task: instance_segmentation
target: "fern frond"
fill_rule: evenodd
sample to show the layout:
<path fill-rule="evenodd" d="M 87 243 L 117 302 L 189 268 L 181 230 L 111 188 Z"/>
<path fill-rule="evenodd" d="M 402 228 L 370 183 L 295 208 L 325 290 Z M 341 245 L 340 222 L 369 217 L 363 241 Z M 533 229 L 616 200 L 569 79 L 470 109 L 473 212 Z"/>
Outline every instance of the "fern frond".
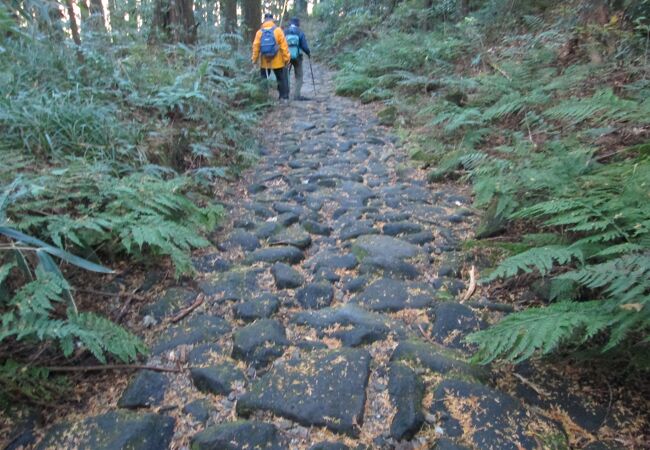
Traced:
<path fill-rule="evenodd" d="M 600 124 L 631 121 L 638 123 L 645 124 L 650 123 L 650 106 L 643 103 L 622 99 L 614 94 L 611 89 L 604 89 L 596 92 L 591 98 L 573 98 L 565 101 L 552 108 L 545 111 L 543 114 L 549 118 L 566 122 L 572 125 L 576 125 L 589 119 L 593 123 Z"/>
<path fill-rule="evenodd" d="M 529 273 L 536 269 L 543 276 L 549 273 L 554 266 L 567 264 L 575 260 L 584 261 L 584 256 L 580 248 L 568 246 L 546 246 L 534 248 L 510 257 L 503 261 L 488 277 L 485 281 L 487 282 L 495 280 L 498 278 L 507 278 L 515 276 L 521 272 L 525 273 Z"/>
<path fill-rule="evenodd" d="M 605 330 L 610 323 L 610 316 L 603 311 L 601 302 L 597 301 L 588 302 L 561 302 L 542 308 L 532 308 L 512 314 L 488 329 L 471 334 L 467 338 L 468 342 L 478 344 L 479 348 L 473 358 L 476 363 L 487 364 L 498 358 L 516 363 L 527 359 L 537 352 L 543 355 L 552 352 L 565 343 L 582 344 L 601 331 Z"/>

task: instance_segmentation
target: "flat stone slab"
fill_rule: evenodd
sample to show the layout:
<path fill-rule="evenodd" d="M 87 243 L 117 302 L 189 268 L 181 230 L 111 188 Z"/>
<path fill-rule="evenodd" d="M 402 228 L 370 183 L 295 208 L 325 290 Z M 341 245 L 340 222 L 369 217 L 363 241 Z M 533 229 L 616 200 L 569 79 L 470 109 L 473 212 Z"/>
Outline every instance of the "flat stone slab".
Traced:
<path fill-rule="evenodd" d="M 152 349 L 152 354 L 156 355 L 175 348 L 181 345 L 189 345 L 216 340 L 222 335 L 230 332 L 231 328 L 227 321 L 218 317 L 206 315 L 196 315 L 181 324 L 167 329 Z"/>
<path fill-rule="evenodd" d="M 205 366 L 210 365 L 221 356 L 225 355 L 223 348 L 219 344 L 209 342 L 193 346 L 188 356 L 188 364 L 195 366 Z"/>
<path fill-rule="evenodd" d="M 301 286 L 304 282 L 304 278 L 295 268 L 283 263 L 276 263 L 271 269 L 271 273 L 274 278 L 277 289 L 294 289 Z"/>
<path fill-rule="evenodd" d="M 277 247 L 266 248 L 257 250 L 249 254 L 245 259 L 245 263 L 252 264 L 258 262 L 274 263 L 281 262 L 292 264 L 296 264 L 304 259 L 304 255 L 302 251 L 295 247 L 291 246 L 275 246 Z"/>
<path fill-rule="evenodd" d="M 616 421 L 608 416 L 609 412 L 607 400 L 596 398 L 586 392 L 576 391 L 572 382 L 563 377 L 561 373 L 556 373 L 535 368 L 529 361 L 516 366 L 515 371 L 540 390 L 533 389 L 529 383 L 517 382 L 514 387 L 513 395 L 529 405 L 546 409 L 559 408 L 569 416 L 573 422 L 590 433 L 597 434 L 600 428 L 604 426 L 616 427 Z"/>
<path fill-rule="evenodd" d="M 281 324 L 278 321 L 270 319 L 262 319 L 235 331 L 233 335 L 233 347 L 232 354 L 233 358 L 243 360 L 252 364 L 257 369 L 263 368 L 275 359 L 282 355 L 284 349 L 288 344 L 285 331 Z"/>
<path fill-rule="evenodd" d="M 224 273 L 218 274 L 200 282 L 199 286 L 205 294 L 210 296 L 221 295 L 222 299 L 227 301 L 244 299 L 249 297 L 251 292 L 255 292 L 258 288 L 258 278 L 263 271 L 259 269 L 245 269 L 237 268 Z"/>
<path fill-rule="evenodd" d="M 254 383 L 249 392 L 240 397 L 237 403 L 237 413 L 246 416 L 258 410 L 268 411 L 307 426 L 324 426 L 335 432 L 357 436 L 362 423 L 371 358 L 368 351 L 346 348 L 334 351 L 314 352 L 302 359 L 293 359 L 274 366 L 271 371 Z"/>
<path fill-rule="evenodd" d="M 404 221 L 394 222 L 385 224 L 382 228 L 383 234 L 391 236 L 396 236 L 404 234 L 412 234 L 416 233 L 421 232 L 423 228 L 420 224 L 412 222 Z"/>
<path fill-rule="evenodd" d="M 329 306 L 331 303 L 334 295 L 334 291 L 331 284 L 327 282 L 315 282 L 317 283 L 312 283 L 296 291 L 296 300 L 303 308 L 312 309 L 317 309 Z"/>
<path fill-rule="evenodd" d="M 241 302 L 235 305 L 234 311 L 236 317 L 247 322 L 251 322 L 258 319 L 267 318 L 271 317 L 279 309 L 279 300 L 276 296 L 266 293 L 247 301 Z"/>
<path fill-rule="evenodd" d="M 508 450 L 535 449 L 542 448 L 568 448 L 566 438 L 557 425 L 526 409 L 518 400 L 504 393 L 483 385 L 462 380 L 449 379 L 443 381 L 436 386 L 430 412 L 444 418 L 439 425 L 444 431 L 451 430 L 450 437 L 462 436 L 464 441 L 472 443 L 474 447 L 484 449 L 499 449 Z M 548 447 L 543 443 L 550 444 L 552 441 L 557 445 Z"/>
<path fill-rule="evenodd" d="M 87 418 L 77 423 L 56 425 L 50 429 L 36 448 L 38 450 L 65 449 L 85 449 L 120 450 L 124 449 L 135 450 L 157 450 L 169 448 L 174 431 L 175 421 L 171 417 L 155 414 L 143 414 L 122 410 L 109 412 L 103 415 Z"/>
<path fill-rule="evenodd" d="M 297 225 L 294 225 L 270 237 L 268 242 L 273 245 L 288 245 L 296 247 L 303 250 L 307 248 L 311 245 L 312 241 L 310 234 Z"/>
<path fill-rule="evenodd" d="M 164 398 L 165 391 L 168 385 L 168 379 L 166 375 L 162 373 L 148 370 L 141 370 L 129 384 L 117 403 L 119 407 L 129 409 L 144 408 L 161 404 Z"/>
<path fill-rule="evenodd" d="M 473 450 L 466 446 L 459 444 L 455 443 L 452 439 L 442 438 L 435 441 L 433 447 L 429 450 Z"/>
<path fill-rule="evenodd" d="M 367 344 L 387 338 L 390 329 L 381 315 L 369 312 L 353 304 L 347 304 L 338 308 L 327 308 L 317 311 L 306 311 L 295 314 L 291 321 L 300 325 L 305 325 L 317 329 L 320 337 L 326 336 L 332 338 L 339 339 L 343 345 L 351 347 Z M 337 323 L 343 327 L 333 328 Z"/>
<path fill-rule="evenodd" d="M 332 232 L 332 228 L 328 225 L 311 220 L 306 220 L 302 222 L 303 228 L 309 233 L 317 235 L 325 236 L 329 236 Z"/>
<path fill-rule="evenodd" d="M 435 341 L 448 347 L 469 350 L 469 346 L 463 342 L 464 337 L 473 332 L 477 331 L 483 327 L 483 323 L 472 309 L 462 304 L 453 302 L 444 302 L 436 305 L 433 309 L 431 314 L 432 318 L 432 336 Z"/>
<path fill-rule="evenodd" d="M 346 225 L 341 229 L 339 234 L 339 238 L 343 241 L 366 236 L 379 234 L 379 230 L 373 227 L 370 221 L 365 221 L 369 223 L 361 222 L 353 223 Z"/>
<path fill-rule="evenodd" d="M 394 362 L 390 364 L 389 373 L 388 389 L 390 397 L 397 410 L 390 427 L 391 436 L 397 441 L 404 440 L 410 440 L 420 429 L 424 421 L 424 416 L 422 412 L 422 402 L 424 394 L 424 384 L 416 374 L 414 370 L 403 364 Z"/>
<path fill-rule="evenodd" d="M 456 373 L 481 380 L 488 379 L 488 371 L 484 367 L 471 365 L 462 358 L 458 353 L 440 346 L 424 342 L 412 340 L 414 341 L 401 341 L 394 351 L 391 357 L 391 361 L 409 361 L 437 373 L 443 374 Z"/>
<path fill-rule="evenodd" d="M 433 288 L 424 283 L 410 282 L 406 282 L 389 278 L 383 278 L 376 281 L 369 286 L 362 292 L 353 298 L 352 302 L 356 303 L 367 309 L 375 311 L 396 311 L 413 308 L 423 308 L 431 306 L 435 301 L 434 292 Z"/>
<path fill-rule="evenodd" d="M 240 248 L 245 251 L 252 251 L 260 247 L 259 239 L 253 233 L 240 229 L 235 229 L 223 243 L 219 245 L 220 249 L 225 250 L 229 250 L 237 248 Z"/>
<path fill-rule="evenodd" d="M 230 270 L 233 264 L 227 261 L 222 258 L 221 254 L 217 253 L 211 253 L 209 254 L 203 255 L 193 259 L 193 264 L 196 270 L 200 272 L 208 273 L 217 272 L 224 272 Z"/>
<path fill-rule="evenodd" d="M 268 423 L 252 421 L 240 421 L 225 423 L 209 427 L 203 431 L 195 435 L 191 440 L 191 450 L 242 450 L 246 449 L 255 450 L 283 450 L 287 448 L 280 438 L 277 428 L 273 425 Z"/>
<path fill-rule="evenodd" d="M 191 416 L 195 420 L 201 423 L 206 423 L 210 416 L 211 412 L 213 408 L 212 403 L 206 399 L 199 399 L 189 403 L 183 407 L 183 412 Z"/>
<path fill-rule="evenodd" d="M 430 242 L 433 242 L 435 238 L 433 234 L 430 230 L 427 230 L 407 235 L 403 237 L 403 240 L 411 244 L 418 245 L 423 245 Z"/>
<path fill-rule="evenodd" d="M 394 237 L 383 235 L 367 235 L 357 238 L 353 246 L 353 251 L 358 258 L 362 259 L 367 256 L 373 257 L 396 258 L 402 259 L 415 257 L 421 253 L 421 249 L 417 246 L 400 239 Z"/>
<path fill-rule="evenodd" d="M 323 255 L 317 255 L 313 258 L 314 262 L 313 272 L 315 273 L 323 269 L 330 269 L 334 270 L 339 269 L 343 269 L 350 270 L 355 268 L 358 264 L 356 257 L 352 254 L 345 254 L 343 255 L 326 253 Z"/>
<path fill-rule="evenodd" d="M 239 368 L 229 362 L 224 362 L 211 367 L 197 368 L 190 368 L 190 375 L 195 386 L 199 391 L 222 395 L 227 395 L 234 390 L 235 384 L 239 383 L 241 384 L 245 383 L 244 375 Z"/>
<path fill-rule="evenodd" d="M 318 443 L 310 447 L 309 450 L 349 450 L 349 447 L 342 443 L 329 441 L 325 441 L 325 442 Z"/>
<path fill-rule="evenodd" d="M 413 280 L 420 276 L 419 270 L 413 265 L 399 258 L 373 257 L 365 257 L 358 271 L 362 274 L 367 274 L 378 273 L 386 277 L 397 278 L 407 280 Z"/>
<path fill-rule="evenodd" d="M 159 321 L 178 312 L 185 307 L 189 306 L 196 298 L 198 294 L 194 291 L 183 287 L 172 287 L 165 292 L 162 297 L 151 304 L 144 306 L 141 310 L 141 315 L 149 315 Z"/>

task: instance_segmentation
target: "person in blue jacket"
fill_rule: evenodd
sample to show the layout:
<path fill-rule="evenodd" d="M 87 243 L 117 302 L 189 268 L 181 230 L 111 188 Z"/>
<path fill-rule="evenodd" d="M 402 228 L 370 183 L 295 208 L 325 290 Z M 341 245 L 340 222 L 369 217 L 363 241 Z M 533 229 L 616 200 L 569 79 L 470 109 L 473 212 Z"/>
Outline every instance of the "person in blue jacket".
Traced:
<path fill-rule="evenodd" d="M 301 96 L 301 91 L 303 79 L 303 53 L 310 57 L 310 50 L 304 33 L 300 28 L 300 23 L 299 19 L 294 17 L 290 21 L 289 27 L 285 30 L 285 34 L 291 56 L 290 65 L 290 71 L 293 67 L 295 76 L 295 87 L 293 95 L 293 100 L 307 100 L 306 98 Z"/>

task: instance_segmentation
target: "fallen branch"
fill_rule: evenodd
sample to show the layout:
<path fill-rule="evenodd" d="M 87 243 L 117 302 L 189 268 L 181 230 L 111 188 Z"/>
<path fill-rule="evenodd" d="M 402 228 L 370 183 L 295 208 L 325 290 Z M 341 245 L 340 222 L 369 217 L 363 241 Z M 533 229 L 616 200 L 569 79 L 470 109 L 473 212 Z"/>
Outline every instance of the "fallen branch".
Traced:
<path fill-rule="evenodd" d="M 490 66 L 497 71 L 509 81 L 511 82 L 512 80 L 512 78 L 502 69 L 495 63 L 489 59 L 487 61 Z"/>
<path fill-rule="evenodd" d="M 193 304 L 178 313 L 178 314 L 168 320 L 172 323 L 175 323 L 183 319 L 193 311 L 203 304 L 205 297 L 201 294 L 199 294 Z"/>
<path fill-rule="evenodd" d="M 126 297 L 133 298 L 137 300 L 145 300 L 145 298 L 134 293 L 139 289 L 137 289 L 132 293 L 115 293 L 103 291 L 94 290 L 90 289 L 77 289 L 73 288 L 73 291 L 83 293 L 111 297 Z"/>
<path fill-rule="evenodd" d="M 168 368 L 157 366 L 126 364 L 122 365 L 118 364 L 116 365 L 105 365 L 83 366 L 55 366 L 47 367 L 45 368 L 51 372 L 76 372 L 93 371 L 116 370 L 149 370 L 159 372 L 168 372 L 179 373 L 183 370 L 176 368 Z"/>
<path fill-rule="evenodd" d="M 543 397 L 547 398 L 551 395 L 548 392 L 529 380 L 517 373 L 512 374 L 517 378 L 523 383 L 530 387 L 531 388 L 539 395 Z"/>
<path fill-rule="evenodd" d="M 471 307 L 479 309 L 486 309 L 492 311 L 504 312 L 509 313 L 514 312 L 515 309 L 513 305 L 490 302 L 486 300 L 481 300 L 467 303 Z"/>
<path fill-rule="evenodd" d="M 462 303 L 470 299 L 477 287 L 476 272 L 475 266 L 472 266 L 469 274 L 470 276 L 470 283 L 467 290 L 466 291 L 460 301 Z"/>
<path fill-rule="evenodd" d="M 418 324 L 417 326 L 424 339 L 430 343 L 436 345 L 438 345 L 431 337 L 426 334 L 421 324 Z"/>

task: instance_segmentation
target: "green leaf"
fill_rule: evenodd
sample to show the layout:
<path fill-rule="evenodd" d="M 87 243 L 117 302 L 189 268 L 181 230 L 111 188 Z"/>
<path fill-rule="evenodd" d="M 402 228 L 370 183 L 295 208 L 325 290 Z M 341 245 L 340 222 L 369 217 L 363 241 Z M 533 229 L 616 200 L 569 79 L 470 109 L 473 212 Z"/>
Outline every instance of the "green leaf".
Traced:
<path fill-rule="evenodd" d="M 0 233 L 8 237 L 27 244 L 38 246 L 41 250 L 58 257 L 69 263 L 84 269 L 87 270 L 100 273 L 113 273 L 112 270 L 86 260 L 76 256 L 59 248 L 50 245 L 39 239 L 34 238 L 16 230 L 6 227 L 0 227 Z"/>

